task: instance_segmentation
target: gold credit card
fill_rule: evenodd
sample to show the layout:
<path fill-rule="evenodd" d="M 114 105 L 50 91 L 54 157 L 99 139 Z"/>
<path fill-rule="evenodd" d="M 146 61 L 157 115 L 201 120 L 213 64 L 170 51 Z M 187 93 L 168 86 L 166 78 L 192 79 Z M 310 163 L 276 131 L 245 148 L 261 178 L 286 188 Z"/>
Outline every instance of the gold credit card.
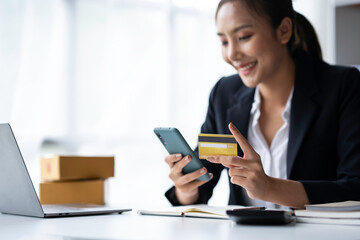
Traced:
<path fill-rule="evenodd" d="M 217 134 L 199 134 L 198 138 L 198 142 L 199 158 L 201 159 L 205 159 L 210 156 L 220 155 L 229 156 L 237 156 L 237 143 L 233 135 Z"/>

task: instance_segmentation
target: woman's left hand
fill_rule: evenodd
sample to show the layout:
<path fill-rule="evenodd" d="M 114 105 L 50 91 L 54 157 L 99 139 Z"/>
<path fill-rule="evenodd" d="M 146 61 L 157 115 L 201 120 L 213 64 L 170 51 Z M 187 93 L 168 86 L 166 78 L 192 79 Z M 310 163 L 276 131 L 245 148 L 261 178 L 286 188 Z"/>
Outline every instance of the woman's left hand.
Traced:
<path fill-rule="evenodd" d="M 232 156 L 211 156 L 206 159 L 212 163 L 221 164 L 229 168 L 229 174 L 231 178 L 231 182 L 245 188 L 247 192 L 249 197 L 253 199 L 265 200 L 271 186 L 271 177 L 267 176 L 264 172 L 260 157 L 251 146 L 236 127 L 231 122 L 228 127 L 240 146 L 244 154 L 244 157 Z"/>

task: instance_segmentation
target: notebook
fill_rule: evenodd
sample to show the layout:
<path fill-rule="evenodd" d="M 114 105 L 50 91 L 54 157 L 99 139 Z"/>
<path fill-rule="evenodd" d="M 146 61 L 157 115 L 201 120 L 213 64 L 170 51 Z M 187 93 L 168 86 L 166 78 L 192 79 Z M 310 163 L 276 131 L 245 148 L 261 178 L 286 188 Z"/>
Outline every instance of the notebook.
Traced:
<path fill-rule="evenodd" d="M 196 205 L 180 206 L 168 208 L 152 209 L 151 210 L 147 209 L 141 209 L 137 211 L 138 214 L 145 215 L 171 216 L 184 217 L 189 217 L 208 218 L 212 218 L 229 219 L 229 218 L 226 214 L 226 209 L 228 208 L 212 207 L 204 204 L 202 205 Z"/>
<path fill-rule="evenodd" d="M 321 211 L 360 211 L 360 201 L 345 201 L 341 202 L 336 202 L 332 203 L 318 204 L 306 205 L 305 204 L 306 210 Z"/>
<path fill-rule="evenodd" d="M 35 190 L 26 166 L 11 127 L 8 123 L 0 124 L 0 212 L 10 214 L 47 218 L 48 217 L 62 217 L 71 216 L 92 215 L 118 213 L 126 212 L 131 210 L 130 208 L 118 207 L 112 207 L 104 205 L 87 205 L 77 204 L 55 205 L 41 205 Z"/>
<path fill-rule="evenodd" d="M 169 208 L 151 209 L 152 210 L 146 209 L 139 209 L 136 213 L 143 215 L 154 215 L 163 216 L 186 217 L 208 218 L 225 219 L 229 219 L 229 216 L 227 214 L 227 210 L 241 209 L 244 210 L 258 210 L 262 208 L 260 207 L 243 206 L 237 205 L 231 205 L 223 207 L 217 206 L 211 206 L 204 204 L 199 204 L 195 205 L 179 206 Z"/>

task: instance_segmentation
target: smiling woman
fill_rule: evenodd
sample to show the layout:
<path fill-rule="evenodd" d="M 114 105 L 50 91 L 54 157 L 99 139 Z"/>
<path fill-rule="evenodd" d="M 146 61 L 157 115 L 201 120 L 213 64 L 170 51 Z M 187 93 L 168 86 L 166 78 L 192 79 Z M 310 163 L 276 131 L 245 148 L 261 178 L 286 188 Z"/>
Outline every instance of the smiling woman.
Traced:
<path fill-rule="evenodd" d="M 207 116 L 201 129 L 201 133 L 224 134 L 232 133 L 239 144 L 239 156 L 209 156 L 203 163 L 208 171 L 198 171 L 184 175 L 181 170 L 188 162 L 187 156 L 171 155 L 164 160 L 170 165 L 170 176 L 175 185 L 165 194 L 173 205 L 200 203 L 206 203 L 210 198 L 224 168 L 228 169 L 230 192 L 229 204 L 254 205 L 276 208 L 304 208 L 304 204 L 351 200 L 360 200 L 360 155 L 360 111 L 360 73 L 357 69 L 329 65 L 322 61 L 321 50 L 314 29 L 306 18 L 293 10 L 292 0 L 221 0 L 216 13 L 217 34 L 222 44 L 222 56 L 225 61 L 237 70 L 238 74 L 220 79 L 211 92 Z M 212 179 L 208 181 L 199 181 L 195 180 L 206 172 L 211 173 Z"/>

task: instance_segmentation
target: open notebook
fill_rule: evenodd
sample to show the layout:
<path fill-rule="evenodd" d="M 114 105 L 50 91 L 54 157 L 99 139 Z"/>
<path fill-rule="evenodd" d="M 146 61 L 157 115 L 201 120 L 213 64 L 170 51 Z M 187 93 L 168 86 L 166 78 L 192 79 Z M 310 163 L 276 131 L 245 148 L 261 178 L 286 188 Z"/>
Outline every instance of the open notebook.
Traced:
<path fill-rule="evenodd" d="M 208 218 L 225 219 L 229 219 L 226 213 L 227 210 L 240 209 L 256 209 L 259 207 L 248 207 L 236 205 L 231 205 L 222 207 L 216 206 L 210 206 L 203 204 L 193 205 L 175 207 L 146 210 L 147 209 L 138 210 L 137 214 L 148 215 L 170 216 L 185 217 L 189 217 Z"/>

